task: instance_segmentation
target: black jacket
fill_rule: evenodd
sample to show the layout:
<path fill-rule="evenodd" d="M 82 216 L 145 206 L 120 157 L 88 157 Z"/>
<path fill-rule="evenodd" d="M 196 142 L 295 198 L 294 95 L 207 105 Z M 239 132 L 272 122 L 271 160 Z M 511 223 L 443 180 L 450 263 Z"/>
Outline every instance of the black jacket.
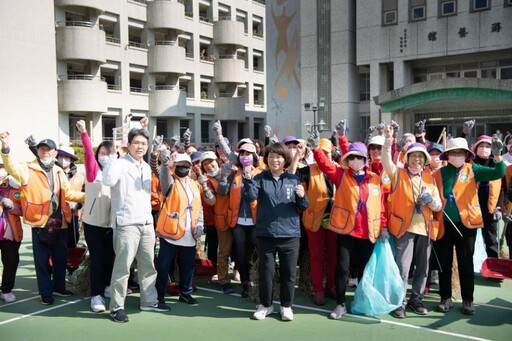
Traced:
<path fill-rule="evenodd" d="M 244 178 L 244 190 L 243 194 L 245 198 L 251 201 L 258 200 L 256 227 L 254 233 L 256 237 L 287 238 L 296 237 L 300 237 L 300 211 L 307 209 L 308 205 L 308 201 L 306 195 L 302 198 L 296 197 L 295 187 L 300 184 L 300 180 L 296 175 L 285 172 L 281 175 L 277 181 L 273 177 L 269 171 L 264 171 L 250 180 Z"/>

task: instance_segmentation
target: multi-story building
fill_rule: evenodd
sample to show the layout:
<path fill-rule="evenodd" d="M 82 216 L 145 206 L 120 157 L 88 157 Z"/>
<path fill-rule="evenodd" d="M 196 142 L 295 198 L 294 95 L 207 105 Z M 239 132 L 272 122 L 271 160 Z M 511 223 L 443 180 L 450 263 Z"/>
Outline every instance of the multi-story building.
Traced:
<path fill-rule="evenodd" d="M 12 75 L 8 87 L 21 88 L 52 103 L 40 113 L 18 112 L 42 129 L 50 121 L 48 136 L 55 138 L 63 145 L 80 138 L 74 126 L 78 119 L 86 120 L 94 144 L 98 144 L 102 139 L 121 138 L 125 127 L 145 116 L 150 117 L 150 132 L 169 137 L 190 128 L 192 132 L 192 144 L 206 144 L 212 142 L 211 124 L 216 120 L 222 120 L 226 135 L 236 140 L 242 137 L 258 137 L 262 133 L 266 110 L 265 95 L 265 1 L 235 0 L 62 0 L 38 2 L 23 1 L 1 2 L 0 9 L 3 27 L 0 43 L 10 48 L 3 66 L 11 69 Z M 16 108 L 21 97 L 0 95 L 5 106 Z M 21 58 L 11 68 L 6 62 L 16 61 L 17 51 L 31 50 L 35 52 Z M 20 37 L 17 29 L 23 21 L 27 34 Z M 36 126 L 32 126 L 38 138 L 44 135 Z M 44 72 L 45 79 L 32 79 Z M 30 38 L 28 32 L 37 36 L 37 42 Z M 16 71 L 23 73 L 24 78 L 16 77 Z M 31 102 L 31 95 L 27 95 L 23 100 Z M 31 109 L 39 106 L 34 102 Z"/>
<path fill-rule="evenodd" d="M 330 129 L 341 119 L 348 119 L 351 140 L 364 139 L 368 126 L 393 119 L 400 123 L 403 131 L 411 131 L 415 122 L 426 119 L 430 139 L 436 140 L 444 127 L 453 137 L 460 133 L 463 121 L 474 117 L 477 123 L 472 138 L 480 134 L 503 133 L 512 129 L 512 0 L 324 0 L 299 2 L 271 0 L 266 5 L 281 17 L 276 20 L 267 11 L 268 25 L 278 25 L 280 19 L 294 17 L 298 22 L 295 26 L 300 27 L 300 57 L 297 63 L 300 67 L 301 98 L 288 100 L 282 96 L 283 106 L 288 102 L 296 107 L 289 111 L 295 120 L 288 117 L 280 122 L 297 122 L 291 129 L 306 136 L 305 122 L 313 120 L 312 112 L 304 110 L 304 103 L 317 103 L 317 121 L 323 120 Z M 272 88 L 273 73 L 269 73 L 269 98 L 278 98 L 279 88 Z M 269 105 L 269 122 L 278 114 Z"/>

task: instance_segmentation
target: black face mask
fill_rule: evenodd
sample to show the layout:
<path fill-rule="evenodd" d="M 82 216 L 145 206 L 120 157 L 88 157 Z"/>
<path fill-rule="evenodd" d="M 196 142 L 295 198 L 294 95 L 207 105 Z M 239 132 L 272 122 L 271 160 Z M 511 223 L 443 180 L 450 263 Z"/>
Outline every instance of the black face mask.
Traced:
<path fill-rule="evenodd" d="M 179 165 L 178 164 L 175 168 L 175 172 L 174 172 L 176 176 L 181 178 L 185 177 L 189 174 L 190 168 L 189 166 Z"/>

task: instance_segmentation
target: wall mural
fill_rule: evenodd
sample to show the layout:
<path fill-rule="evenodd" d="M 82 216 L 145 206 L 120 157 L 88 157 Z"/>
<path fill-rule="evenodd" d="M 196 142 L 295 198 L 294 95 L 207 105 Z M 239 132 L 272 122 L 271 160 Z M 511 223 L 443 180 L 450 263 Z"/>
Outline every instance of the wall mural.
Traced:
<path fill-rule="evenodd" d="M 267 71 L 267 122 L 272 128 L 274 133 L 281 139 L 287 135 L 301 135 L 301 91 L 300 68 L 300 2 L 292 0 L 272 0 L 266 2 L 266 16 L 267 20 L 266 31 Z"/>

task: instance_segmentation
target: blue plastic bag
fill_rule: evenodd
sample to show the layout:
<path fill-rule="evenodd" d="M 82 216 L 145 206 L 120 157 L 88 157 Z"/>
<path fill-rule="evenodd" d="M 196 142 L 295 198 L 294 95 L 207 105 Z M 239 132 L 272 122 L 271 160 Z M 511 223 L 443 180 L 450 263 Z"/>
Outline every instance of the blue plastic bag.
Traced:
<path fill-rule="evenodd" d="M 382 241 L 380 238 L 376 243 L 372 254 L 364 270 L 363 276 L 355 292 L 354 299 L 351 308 L 352 313 L 373 316 L 388 314 L 403 304 L 404 292 L 403 283 L 388 240 Z"/>

